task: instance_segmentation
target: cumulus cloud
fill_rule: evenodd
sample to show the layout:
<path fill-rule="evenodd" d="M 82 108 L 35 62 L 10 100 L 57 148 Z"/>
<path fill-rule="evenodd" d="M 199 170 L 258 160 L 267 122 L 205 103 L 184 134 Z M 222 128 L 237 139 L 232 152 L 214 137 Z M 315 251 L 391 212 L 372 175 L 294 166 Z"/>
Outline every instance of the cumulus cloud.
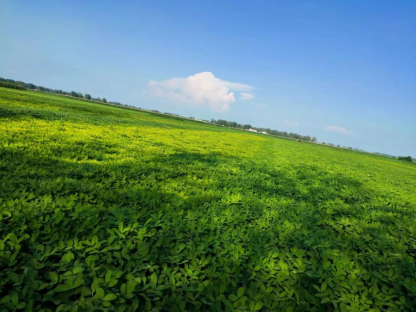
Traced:
<path fill-rule="evenodd" d="M 331 126 L 327 126 L 325 129 L 328 131 L 341 133 L 346 134 L 350 134 L 351 132 L 345 128 L 337 126 L 333 126 L 333 125 Z"/>
<path fill-rule="evenodd" d="M 297 126 L 300 124 L 296 121 L 285 120 L 284 119 L 283 124 L 291 126 Z"/>
<path fill-rule="evenodd" d="M 240 95 L 240 99 L 243 100 L 251 100 L 255 98 L 254 94 L 253 93 L 241 92 Z"/>
<path fill-rule="evenodd" d="M 229 110 L 231 104 L 236 101 L 235 96 L 233 91 L 241 91 L 240 96 L 241 99 L 247 99 L 254 98 L 254 94 L 246 92 L 254 91 L 254 87 L 244 84 L 225 81 L 215 77 L 213 73 L 209 72 L 202 72 L 186 78 L 176 78 L 159 81 L 150 80 L 148 86 L 151 94 L 154 96 L 196 107 L 208 107 L 215 111 L 224 112 Z"/>

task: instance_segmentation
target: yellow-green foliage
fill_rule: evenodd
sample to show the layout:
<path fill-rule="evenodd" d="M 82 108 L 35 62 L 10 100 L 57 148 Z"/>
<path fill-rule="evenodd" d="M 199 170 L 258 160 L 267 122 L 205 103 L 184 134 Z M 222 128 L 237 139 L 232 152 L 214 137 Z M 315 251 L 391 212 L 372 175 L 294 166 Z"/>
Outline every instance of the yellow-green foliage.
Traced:
<path fill-rule="evenodd" d="M 416 308 L 416 166 L 382 157 L 233 130 L 180 119 L 27 91 L 0 89 L 0 310 L 58 311 L 211 311 L 331 311 L 381 311 L 412 310 Z"/>

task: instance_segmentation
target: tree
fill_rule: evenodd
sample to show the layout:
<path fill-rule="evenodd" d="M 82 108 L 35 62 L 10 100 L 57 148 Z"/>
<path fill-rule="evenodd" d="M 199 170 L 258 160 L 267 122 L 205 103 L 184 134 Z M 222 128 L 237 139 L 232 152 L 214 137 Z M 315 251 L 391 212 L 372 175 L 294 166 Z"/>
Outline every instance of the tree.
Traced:
<path fill-rule="evenodd" d="M 104 99 L 103 97 L 102 102 L 107 103 L 107 101 L 105 97 Z"/>
<path fill-rule="evenodd" d="M 2 82 L 0 80 L 0 87 L 15 89 L 20 90 L 25 90 L 27 89 L 23 86 L 15 84 L 16 83 Z"/>
<path fill-rule="evenodd" d="M 414 162 L 413 161 L 411 156 L 404 157 L 406 156 L 399 156 L 398 159 L 401 160 L 410 162 Z"/>
<path fill-rule="evenodd" d="M 91 95 L 89 94 L 85 94 L 84 98 L 90 100 L 91 100 Z"/>

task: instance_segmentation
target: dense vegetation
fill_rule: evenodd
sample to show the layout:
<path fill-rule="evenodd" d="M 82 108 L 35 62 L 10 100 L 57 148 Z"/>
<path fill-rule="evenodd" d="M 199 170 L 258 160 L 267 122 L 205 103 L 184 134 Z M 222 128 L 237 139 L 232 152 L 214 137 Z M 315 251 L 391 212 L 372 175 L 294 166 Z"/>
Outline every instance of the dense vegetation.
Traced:
<path fill-rule="evenodd" d="M 413 162 L 413 160 L 411 156 L 399 156 L 398 159 L 401 160 L 411 162 Z"/>
<path fill-rule="evenodd" d="M 23 86 L 15 84 L 15 83 L 6 82 L 0 81 L 0 87 L 13 89 L 22 90 L 26 90 Z"/>
<path fill-rule="evenodd" d="M 250 124 L 240 124 L 236 122 L 219 119 L 218 120 L 212 119 L 211 118 L 211 123 L 224 126 L 243 129 L 247 130 L 250 129 L 254 129 L 260 132 L 264 132 L 268 134 L 295 139 L 303 140 L 304 141 L 317 143 L 317 139 L 316 137 L 312 137 L 308 135 L 305 136 L 294 133 L 289 133 L 285 131 L 273 130 L 269 128 L 252 127 Z"/>
<path fill-rule="evenodd" d="M 40 93 L 0 89 L 0 311 L 18 310 L 27 311 L 229 311 L 233 310 L 250 311 L 409 311 L 416 309 L 416 165 L 378 156 L 257 134 L 159 115 Z"/>

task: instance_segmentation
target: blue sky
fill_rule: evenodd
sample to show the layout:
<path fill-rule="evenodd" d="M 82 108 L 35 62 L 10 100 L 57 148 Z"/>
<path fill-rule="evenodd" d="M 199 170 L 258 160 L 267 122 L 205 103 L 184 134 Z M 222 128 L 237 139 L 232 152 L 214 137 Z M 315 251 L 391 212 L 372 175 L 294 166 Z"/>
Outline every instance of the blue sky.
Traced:
<path fill-rule="evenodd" d="M 69 91 L 77 91 L 132 105 L 206 119 L 219 118 L 317 137 L 322 141 L 397 155 L 416 155 L 416 1 L 144 1 L 30 1 L 6 0 L 0 2 L 0 76 Z"/>

